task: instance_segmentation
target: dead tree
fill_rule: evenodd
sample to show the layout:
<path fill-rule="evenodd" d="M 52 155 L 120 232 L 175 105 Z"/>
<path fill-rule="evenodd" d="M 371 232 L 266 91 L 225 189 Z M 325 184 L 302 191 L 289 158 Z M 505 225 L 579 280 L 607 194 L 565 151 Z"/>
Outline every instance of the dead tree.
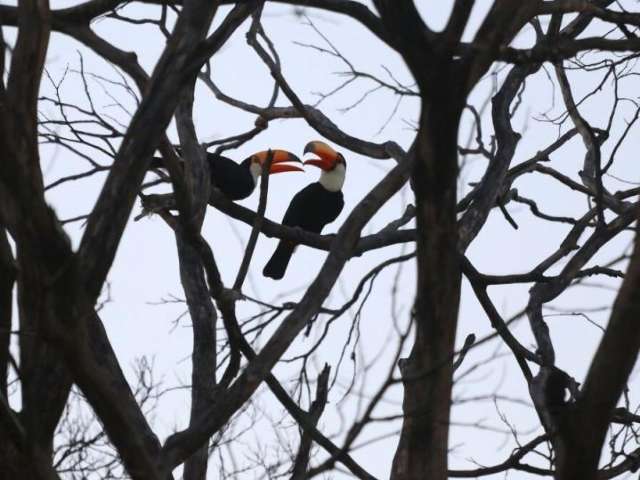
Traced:
<path fill-rule="evenodd" d="M 564 480 L 610 478 L 637 470 L 640 460 L 636 407 L 628 385 L 640 346 L 636 320 L 640 315 L 640 255 L 638 239 L 638 185 L 610 173 L 634 161 L 628 149 L 640 112 L 637 93 L 640 11 L 633 0 L 534 1 L 494 0 L 480 13 L 481 2 L 454 0 L 442 29 L 430 28 L 430 8 L 409 0 L 374 0 L 375 11 L 353 0 L 141 1 L 146 17 L 135 16 L 128 1 L 94 0 L 53 11 L 46 0 L 20 0 L 17 7 L 0 5 L 0 389 L 0 474 L 9 478 L 172 478 L 180 466 L 184 479 L 204 479 L 214 463 L 221 477 L 240 478 L 246 471 L 300 479 L 335 471 L 366 479 L 377 478 L 379 467 L 354 453 L 377 441 L 388 441 L 396 453 L 386 470 L 394 480 L 477 477 L 516 471 Z M 175 240 L 180 277 L 193 335 L 188 423 L 167 434 L 150 423 L 145 406 L 161 387 L 148 382 L 149 365 L 138 368 L 137 388 L 129 384 L 100 317 L 101 295 L 138 198 L 145 213 L 158 214 Z M 256 211 L 227 200 L 211 181 L 205 149 L 233 150 L 260 137 L 274 120 L 301 119 L 320 136 L 348 152 L 391 164 L 375 185 L 347 212 L 335 235 L 318 235 L 266 219 L 268 175 L 260 177 L 260 198 Z M 330 111 L 305 99 L 287 78 L 265 14 L 277 3 L 296 7 L 291 22 L 304 22 L 319 43 L 298 42 L 317 56 L 327 55 L 343 65 L 347 80 L 319 97 L 323 101 L 362 81 L 374 86 L 344 110 L 357 109 L 376 91 L 398 98 L 388 124 L 402 100 L 417 102 L 411 142 L 365 140 L 336 125 Z M 244 286 L 260 234 L 329 253 L 318 272 L 309 272 L 305 290 L 289 303 L 251 297 Z M 568 348 L 551 335 L 548 323 L 553 312 L 592 320 L 586 307 L 558 311 L 557 298 L 587 284 L 594 277 L 615 290 L 615 299 L 598 312 L 608 317 L 595 351 L 585 362 L 583 379 L 557 360 Z M 522 211 L 525 207 L 525 221 L 557 226 L 561 240 L 524 272 L 484 273 L 478 266 L 491 251 L 470 250 L 497 217 L 504 232 L 521 227 Z M 488 400 L 496 402 L 496 414 L 513 449 L 510 454 L 464 469 L 451 466 L 452 431 L 458 424 L 451 411 L 466 402 L 476 405 Z M 394 309 L 387 322 L 393 332 L 385 356 L 362 366 L 354 359 L 370 339 L 359 328 L 377 278 L 394 266 L 398 275 L 383 287 L 399 299 L 400 264 L 414 264 L 411 312 Z M 363 26 L 385 53 L 400 55 L 411 77 L 407 82 L 359 69 L 307 14 L 318 11 Z M 274 81 L 266 107 L 223 91 L 211 63 L 240 33 Z M 289 438 L 279 431 L 282 419 L 272 421 L 276 454 L 258 452 L 248 466 L 236 465 L 234 451 L 255 424 L 262 384 L 272 393 L 284 418 L 296 425 Z M 255 123 L 246 131 L 202 143 L 193 118 L 200 84 L 219 102 L 246 114 Z M 214 209 L 252 229 L 234 281 L 224 280 L 219 263 L 229 254 L 209 243 L 202 228 L 206 214 Z M 139 61 L 133 44 L 127 51 L 95 32 L 98 19 L 153 28 L 166 44 L 149 73 Z M 63 78 L 55 78 L 45 69 L 53 31 L 83 45 L 74 70 L 85 94 L 85 105 L 66 101 Z M 85 215 L 64 219 L 50 206 L 49 191 L 104 174 L 99 196 Z M 467 398 L 454 390 L 476 372 L 500 361 L 506 351 L 524 396 L 489 388 Z M 46 184 L 42 156 L 45 144 L 55 144 L 89 169 Z M 456 345 L 463 281 L 469 282 L 469 299 L 480 304 L 490 332 L 480 336 L 481 326 Z M 553 107 L 526 130 L 514 126 L 525 102 L 533 103 L 529 85 L 542 77 L 553 87 L 544 100 Z M 330 305 L 329 297 L 350 260 L 369 260 L 368 269 L 342 306 Z M 355 369 L 336 410 L 344 424 L 330 433 L 321 420 L 333 408 L 329 400 L 348 355 Z M 536 424 L 525 443 L 498 405 L 498 399 L 529 406 Z M 409 194 L 401 215 L 371 234 L 362 233 L 377 212 L 402 190 Z M 488 288 L 519 287 L 525 301 L 510 318 L 504 318 Z M 546 188 L 563 188 L 567 198 L 580 198 L 580 211 L 560 215 L 543 203 Z M 355 309 L 337 359 L 332 363 L 317 352 L 337 336 L 336 325 Z M 130 117 L 114 119 L 96 101 L 92 81 Z M 116 79 L 85 69 L 84 55 L 95 55 L 115 67 Z M 468 184 L 460 185 L 467 157 L 487 162 Z M 589 101 L 607 93 L 611 99 L 607 114 L 586 109 Z M 277 366 L 295 364 L 293 387 L 278 378 Z M 574 156 L 579 147 L 580 168 L 560 168 L 554 160 Z M 161 155 L 164 171 L 145 183 L 154 155 Z M 315 340 L 292 358 L 284 358 L 304 335 Z M 535 348 L 513 327 L 526 317 Z M 84 221 L 74 249 L 68 224 Z M 390 424 L 392 431 L 370 438 L 363 432 Z M 402 406 L 393 407 L 394 388 L 402 386 Z M 248 317 L 239 305 L 246 300 L 258 312 Z M 539 190 L 524 182 L 531 175 L 544 181 Z M 167 129 L 174 118 L 178 137 L 172 143 Z M 468 425 L 482 433 L 488 427 L 477 418 Z M 479 356 L 484 345 L 497 345 L 488 357 Z M 171 185 L 169 195 L 152 190 L 159 184 Z M 558 130 L 554 137 L 539 133 L 551 125 Z M 373 262 L 373 252 L 394 254 Z M 535 142 L 532 156 L 521 145 Z"/>

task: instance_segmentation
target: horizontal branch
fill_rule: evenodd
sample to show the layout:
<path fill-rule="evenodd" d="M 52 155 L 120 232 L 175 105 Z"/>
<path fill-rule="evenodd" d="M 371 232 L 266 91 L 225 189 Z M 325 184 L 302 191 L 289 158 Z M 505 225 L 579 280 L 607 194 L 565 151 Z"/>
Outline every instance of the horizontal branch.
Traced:
<path fill-rule="evenodd" d="M 530 49 L 519 49 L 502 45 L 497 54 L 497 59 L 509 63 L 520 64 L 537 63 L 551 61 L 558 61 L 574 57 L 579 53 L 591 50 L 611 52 L 636 52 L 640 51 L 640 38 L 610 39 L 599 37 L 589 37 L 575 40 L 569 40 L 561 38 L 556 40 L 552 43 L 541 43 Z M 480 45 L 467 44 L 462 50 L 480 50 L 484 48 Z"/>
<path fill-rule="evenodd" d="M 267 237 L 294 241 L 299 244 L 326 251 L 331 249 L 336 238 L 335 234 L 322 235 L 313 233 L 299 228 L 283 225 L 268 219 L 264 218 L 259 227 L 259 231 Z M 361 237 L 353 251 L 353 256 L 358 256 L 368 251 L 377 249 L 392 245 L 415 241 L 417 233 L 415 229 L 393 230 L 386 227 L 395 227 L 397 223 L 393 222 L 377 233 Z M 228 199 L 220 192 L 214 189 L 210 197 L 210 204 L 223 213 L 252 227 L 257 219 L 257 213 Z M 143 196 L 143 207 L 145 211 L 135 219 L 139 219 L 146 214 L 151 213 L 159 209 L 174 208 L 175 204 L 172 194 L 153 194 Z"/>

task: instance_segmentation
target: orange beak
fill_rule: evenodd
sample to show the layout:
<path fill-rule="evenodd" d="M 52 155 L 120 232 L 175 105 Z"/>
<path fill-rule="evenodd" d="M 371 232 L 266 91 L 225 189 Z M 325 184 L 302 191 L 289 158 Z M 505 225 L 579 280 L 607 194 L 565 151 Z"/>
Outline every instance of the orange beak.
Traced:
<path fill-rule="evenodd" d="M 319 158 L 314 158 L 304 162 L 305 165 L 309 164 L 320 168 L 325 171 L 332 170 L 334 167 L 338 157 L 338 153 L 325 143 L 320 141 L 312 141 L 305 146 L 304 153 L 310 152 L 316 154 Z"/>
<path fill-rule="evenodd" d="M 293 162 L 302 163 L 298 157 L 292 153 L 284 150 L 271 150 L 273 155 L 271 165 L 269 172 L 271 174 L 295 171 L 304 171 L 302 168 L 284 163 L 286 162 Z M 262 166 L 266 161 L 270 151 L 262 151 L 254 154 Z"/>

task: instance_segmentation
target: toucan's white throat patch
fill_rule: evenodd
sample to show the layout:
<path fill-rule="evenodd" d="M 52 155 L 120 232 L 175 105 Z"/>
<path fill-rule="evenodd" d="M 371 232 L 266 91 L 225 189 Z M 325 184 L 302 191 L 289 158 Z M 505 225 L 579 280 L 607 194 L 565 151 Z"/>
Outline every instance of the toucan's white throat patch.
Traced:
<path fill-rule="evenodd" d="M 254 184 L 255 185 L 257 185 L 258 180 L 261 176 L 262 172 L 262 166 L 257 162 L 251 162 L 250 167 L 250 172 L 252 176 Z"/>
<path fill-rule="evenodd" d="M 341 190 L 345 180 L 346 168 L 344 164 L 340 163 L 332 170 L 328 171 L 322 171 L 319 181 L 322 186 L 329 191 L 336 192 Z"/>

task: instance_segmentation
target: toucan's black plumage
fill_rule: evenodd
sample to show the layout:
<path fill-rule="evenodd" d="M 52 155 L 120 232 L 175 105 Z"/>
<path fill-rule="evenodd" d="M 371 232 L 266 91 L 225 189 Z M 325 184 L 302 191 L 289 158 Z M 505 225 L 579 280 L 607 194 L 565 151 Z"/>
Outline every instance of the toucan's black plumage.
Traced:
<path fill-rule="evenodd" d="M 303 163 L 317 166 L 323 170 L 320 179 L 304 188 L 295 195 L 285 213 L 282 224 L 287 226 L 300 228 L 315 233 L 320 233 L 324 226 L 332 222 L 338 217 L 344 206 L 343 194 L 341 190 L 344 181 L 346 169 L 346 163 L 343 156 L 324 143 L 316 141 L 308 144 L 305 148 L 305 152 L 312 152 L 318 155 L 319 159 L 309 160 Z M 283 277 L 296 245 L 293 241 L 281 240 L 272 256 L 263 269 L 263 275 L 277 280 Z"/>
<path fill-rule="evenodd" d="M 263 151 L 248 157 L 239 164 L 227 157 L 218 154 L 207 152 L 207 158 L 211 175 L 211 182 L 227 197 L 232 200 L 240 200 L 246 198 L 253 192 L 261 175 L 262 167 L 268 156 L 268 151 Z M 284 162 L 301 162 L 297 156 L 285 150 L 273 150 L 273 157 L 269 174 L 291 171 L 303 171 L 299 167 L 285 164 Z M 163 168 L 162 158 L 154 157 L 150 168 Z"/>

